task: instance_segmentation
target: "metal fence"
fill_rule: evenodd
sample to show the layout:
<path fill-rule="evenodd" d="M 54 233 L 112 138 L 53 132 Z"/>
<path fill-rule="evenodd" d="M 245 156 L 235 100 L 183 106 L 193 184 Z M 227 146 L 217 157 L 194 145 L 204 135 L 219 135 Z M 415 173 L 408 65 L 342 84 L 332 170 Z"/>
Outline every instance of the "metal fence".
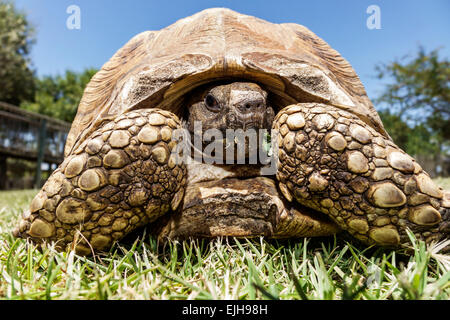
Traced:
<path fill-rule="evenodd" d="M 15 158 L 29 160 L 36 162 L 35 183 L 35 187 L 40 187 L 41 181 L 41 166 L 43 162 L 47 163 L 50 167 L 54 164 L 59 164 L 63 159 L 64 147 L 67 136 L 70 129 L 70 123 L 28 111 L 0 101 L 0 189 L 4 189 L 6 185 L 7 174 L 7 158 Z"/>

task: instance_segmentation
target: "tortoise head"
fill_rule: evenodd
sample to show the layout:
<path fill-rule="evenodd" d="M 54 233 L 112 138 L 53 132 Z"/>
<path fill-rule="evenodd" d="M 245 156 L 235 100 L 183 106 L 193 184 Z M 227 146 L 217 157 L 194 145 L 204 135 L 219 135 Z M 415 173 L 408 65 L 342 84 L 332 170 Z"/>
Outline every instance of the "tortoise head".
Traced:
<path fill-rule="evenodd" d="M 188 124 L 188 129 L 192 134 L 194 131 L 194 125 L 196 121 L 200 121 L 202 125 L 203 130 L 213 129 L 217 129 L 225 133 L 226 129 L 241 129 L 245 131 L 248 129 L 270 129 L 274 118 L 274 109 L 268 104 L 267 97 L 267 92 L 262 89 L 259 85 L 249 82 L 234 82 L 229 84 L 209 86 L 201 89 L 194 93 L 190 99 L 189 105 Z"/>
<path fill-rule="evenodd" d="M 227 155 L 227 149 L 232 147 L 234 159 L 238 158 L 239 147 L 243 149 L 241 155 L 247 158 L 252 154 L 256 154 L 260 145 L 260 138 L 271 129 L 275 113 L 273 108 L 268 104 L 268 93 L 258 85 L 251 82 L 233 82 L 227 84 L 209 85 L 194 91 L 188 100 L 187 128 L 191 136 L 193 145 L 204 150 L 208 145 L 215 144 L 216 151 L 220 149 L 223 156 Z M 197 145 L 195 139 L 203 143 Z M 223 159 L 222 154 L 218 158 Z"/>

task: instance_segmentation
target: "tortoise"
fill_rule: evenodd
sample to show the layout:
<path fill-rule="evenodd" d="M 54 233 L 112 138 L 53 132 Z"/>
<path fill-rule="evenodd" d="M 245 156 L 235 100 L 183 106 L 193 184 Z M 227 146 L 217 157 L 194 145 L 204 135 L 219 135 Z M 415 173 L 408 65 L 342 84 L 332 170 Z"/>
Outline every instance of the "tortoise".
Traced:
<path fill-rule="evenodd" d="M 83 255 L 106 250 L 133 230 L 147 225 L 159 239 L 219 236 L 285 238 L 328 236 L 343 231 L 365 244 L 396 248 L 409 243 L 407 229 L 426 242 L 448 239 L 450 227 L 450 195 L 436 185 L 416 161 L 397 146 L 388 134 L 352 66 L 324 41 L 305 27 L 294 23 L 275 24 L 224 8 L 212 8 L 183 19 L 159 31 L 147 31 L 134 36 L 93 77 L 84 92 L 65 145 L 64 160 L 48 179 L 21 219 L 13 234 L 39 244 L 45 241 L 54 241 L 59 250 L 72 249 Z M 244 140 L 228 139 L 228 131 L 244 133 Z M 265 161 L 250 162 L 255 154 L 266 155 Z M 214 148 L 208 146 L 207 141 L 215 141 Z"/>

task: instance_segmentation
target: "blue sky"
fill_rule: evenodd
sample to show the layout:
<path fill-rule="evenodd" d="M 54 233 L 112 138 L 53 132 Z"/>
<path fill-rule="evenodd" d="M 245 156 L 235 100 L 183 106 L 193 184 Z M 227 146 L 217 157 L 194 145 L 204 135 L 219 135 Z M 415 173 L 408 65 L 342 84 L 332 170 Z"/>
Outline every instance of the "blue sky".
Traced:
<path fill-rule="evenodd" d="M 60 74 L 68 69 L 80 71 L 88 67 L 100 68 L 110 57 L 134 35 L 145 30 L 157 30 L 171 24 L 179 19 L 211 7 L 226 7 L 242 13 L 256 16 L 274 23 L 292 22 L 301 24 L 306 26 L 327 42 L 351 63 L 365 86 L 370 98 L 375 98 L 383 87 L 382 81 L 374 78 L 374 66 L 378 63 L 388 62 L 406 55 L 415 55 L 420 44 L 429 50 L 441 47 L 441 56 L 450 57 L 450 1 L 446 0 L 421 1 L 409 0 L 385 1 L 367 0 L 324 1 L 320 0 L 308 1 L 299 0 L 293 1 L 281 0 L 259 1 L 240 0 L 236 1 L 167 1 L 155 1 L 133 0 L 127 1 L 83 0 L 16 0 L 17 7 L 25 12 L 36 29 L 36 43 L 33 48 L 31 56 L 38 75 Z M 66 26 L 66 21 L 69 16 L 65 10 L 71 5 L 78 5 L 81 10 L 81 30 L 69 30 Z M 365 10 L 371 5 L 379 5 L 381 12 L 381 29 L 369 30 L 365 24 L 369 15 Z"/>

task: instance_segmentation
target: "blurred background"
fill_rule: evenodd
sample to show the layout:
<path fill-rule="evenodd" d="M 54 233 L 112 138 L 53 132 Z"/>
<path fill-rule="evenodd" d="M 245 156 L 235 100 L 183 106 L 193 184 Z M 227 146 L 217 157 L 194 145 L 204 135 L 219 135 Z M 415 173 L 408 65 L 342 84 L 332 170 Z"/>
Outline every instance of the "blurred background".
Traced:
<path fill-rule="evenodd" d="M 292 22 L 304 25 L 328 43 L 350 62 L 363 83 L 387 130 L 397 145 L 416 158 L 422 167 L 449 189 L 450 173 L 450 47 L 450 1 L 367 1 L 363 0 L 331 1 L 170 1 L 135 1 L 42 0 L 38 1 L 20 0 L 0 0 L 0 190 L 39 188 L 63 159 L 64 143 L 85 86 L 98 69 L 133 36 L 143 31 L 161 29 L 182 18 L 211 7 L 225 7 L 276 23 Z"/>

